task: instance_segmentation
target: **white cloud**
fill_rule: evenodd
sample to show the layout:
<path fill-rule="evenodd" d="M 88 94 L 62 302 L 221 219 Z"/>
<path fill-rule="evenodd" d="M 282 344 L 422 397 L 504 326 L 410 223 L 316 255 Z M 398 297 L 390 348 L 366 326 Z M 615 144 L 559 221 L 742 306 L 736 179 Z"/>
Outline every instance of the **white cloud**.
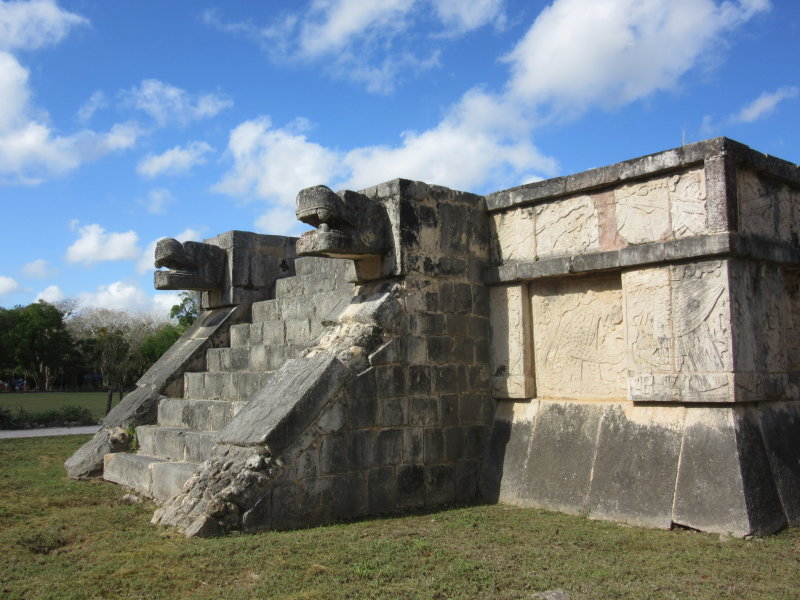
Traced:
<path fill-rule="evenodd" d="M 318 144 L 308 141 L 305 135 L 292 128 L 273 128 L 269 118 L 263 117 L 243 122 L 230 133 L 227 153 L 233 158 L 233 166 L 220 182 L 212 187 L 212 191 L 235 196 L 264 199 L 293 208 L 297 192 L 302 188 L 331 181 L 340 168 L 338 154 Z"/>
<path fill-rule="evenodd" d="M 123 99 L 127 104 L 148 114 L 161 126 L 172 122 L 184 125 L 192 121 L 211 117 L 234 104 L 231 100 L 219 94 L 191 94 L 187 91 L 155 79 L 142 80 L 140 85 L 122 93 Z"/>
<path fill-rule="evenodd" d="M 163 214 L 167 206 L 174 201 L 174 197 L 169 190 L 162 188 L 154 188 L 149 191 L 147 197 L 144 201 L 147 207 L 148 212 L 152 214 Z"/>
<path fill-rule="evenodd" d="M 53 274 L 53 270 L 44 259 L 36 259 L 24 265 L 22 269 L 24 275 L 31 278 L 41 279 L 49 277 Z"/>
<path fill-rule="evenodd" d="M 57 135 L 48 124 L 49 115 L 30 106 L 31 93 L 28 84 L 28 71 L 11 54 L 0 52 L 0 183 L 36 184 L 47 176 L 62 174 L 75 169 L 84 162 L 97 159 L 107 154 L 130 148 L 135 144 L 142 131 L 135 122 L 115 124 L 107 133 L 85 130 L 66 136 Z"/>
<path fill-rule="evenodd" d="M 770 114 L 780 102 L 797 97 L 799 92 L 798 88 L 785 86 L 771 93 L 765 92 L 753 101 L 741 109 L 739 113 L 731 117 L 730 122 L 735 123 L 751 123 L 760 119 Z"/>
<path fill-rule="evenodd" d="M 201 141 L 193 141 L 183 147 L 177 146 L 158 155 L 149 154 L 138 163 L 137 172 L 146 177 L 153 177 L 164 174 L 175 175 L 187 173 L 195 166 L 206 163 L 205 155 L 214 150 L 208 143 Z"/>
<path fill-rule="evenodd" d="M 432 0 L 436 12 L 442 22 L 447 26 L 448 30 L 458 33 L 469 31 L 494 22 L 500 24 L 504 21 L 503 8 L 503 0 L 471 0 L 467 3 L 463 0 Z"/>
<path fill-rule="evenodd" d="M 20 288 L 19 284 L 12 278 L 5 276 L 0 275 L 0 295 L 8 294 L 19 290 Z"/>
<path fill-rule="evenodd" d="M 511 64 L 512 76 L 508 84 L 509 94 L 521 101 L 540 105 L 549 104 L 551 112 L 570 115 L 592 106 L 611 108 L 643 98 L 657 91 L 672 89 L 678 84 L 679 78 L 696 64 L 704 52 L 712 48 L 724 32 L 742 23 L 770 6 L 768 0 L 747 0 L 717 4 L 712 0 L 558 0 L 542 11 L 524 37 L 505 58 Z"/>
<path fill-rule="evenodd" d="M 157 238 L 149 243 L 139 257 L 136 268 L 139 274 L 144 274 L 154 270 L 155 254 L 155 250 L 158 240 L 163 238 Z M 191 241 L 199 241 L 201 238 L 201 233 L 194 229 L 188 228 L 173 237 L 180 242 Z"/>
<path fill-rule="evenodd" d="M 288 61 L 321 61 L 334 77 L 365 84 L 369 92 L 390 93 L 405 72 L 417 73 L 439 66 L 440 47 L 446 40 L 491 23 L 503 23 L 503 0 L 473 0 L 469 2 L 458 0 L 312 0 L 306 8 L 284 13 L 261 27 L 249 22 L 224 22 L 214 10 L 204 12 L 204 23 L 230 34 L 245 37 L 257 43 L 273 61 L 284 64 Z M 419 32 L 430 28 L 442 30 L 436 34 L 424 35 Z"/>
<path fill-rule="evenodd" d="M 98 224 L 90 224 L 80 228 L 80 237 L 67 249 L 66 260 L 72 263 L 82 262 L 86 265 L 101 261 L 113 261 L 137 258 L 141 252 L 137 245 L 138 235 L 133 231 L 119 233 L 115 232 L 108 232 Z"/>
<path fill-rule="evenodd" d="M 385 37 L 392 30 L 396 32 L 406 28 L 403 18 L 414 6 L 415 0 L 319 0 L 312 3 L 311 9 L 303 21 L 299 42 L 301 52 L 311 57 L 341 50 L 355 35 L 380 31 Z"/>
<path fill-rule="evenodd" d="M 107 285 L 100 285 L 95 292 L 86 292 L 79 294 L 78 298 L 81 308 L 101 308 L 132 313 L 146 313 L 154 316 L 167 317 L 171 306 L 179 302 L 179 296 L 177 292 L 161 292 L 150 296 L 135 284 L 121 281 L 117 281 Z"/>
<path fill-rule="evenodd" d="M 309 227 L 297 220 L 294 209 L 286 207 L 275 207 L 270 209 L 260 216 L 255 222 L 256 230 L 266 234 L 296 236 Z"/>
<path fill-rule="evenodd" d="M 590 107 L 610 108 L 639 100 L 658 91 L 676 88 L 684 75 L 723 42 L 723 35 L 771 6 L 767 0 L 741 0 L 716 3 L 712 0 L 554 0 L 537 18 L 505 60 L 511 66 L 508 81 L 501 92 L 494 94 L 477 89 L 470 90 L 448 110 L 437 125 L 425 131 L 404 131 L 398 144 L 340 149 L 327 148 L 288 128 L 274 128 L 266 117 L 240 124 L 231 134 L 228 150 L 234 164 L 213 191 L 266 200 L 271 207 L 256 223 L 260 230 L 291 230 L 286 212 L 299 189 L 320 183 L 356 189 L 400 176 L 477 192 L 507 187 L 555 173 L 555 161 L 541 153 L 531 141 L 535 127 L 547 116 L 574 117 Z M 350 39 L 370 35 L 388 14 L 393 16 L 387 35 L 406 26 L 406 2 L 390 2 L 377 8 L 375 3 L 360 5 L 344 0 L 316 1 L 316 20 L 293 27 L 317 32 L 316 52 L 336 53 L 334 63 L 353 49 Z M 442 1 L 436 8 L 464 26 L 502 20 L 502 5 L 490 2 L 475 4 Z"/>
<path fill-rule="evenodd" d="M 52 304 L 63 300 L 65 296 L 60 288 L 56 285 L 50 285 L 37 294 L 34 301 L 37 302 L 41 300 Z"/>
<path fill-rule="evenodd" d="M 84 123 L 89 122 L 97 110 L 108 107 L 108 101 L 104 92 L 100 90 L 94 92 L 90 97 L 79 109 L 77 115 L 78 122 Z"/>
<path fill-rule="evenodd" d="M 343 160 L 350 170 L 350 176 L 344 185 L 356 189 L 398 177 L 416 179 L 460 189 L 476 191 L 486 185 L 518 180 L 520 173 L 534 169 L 551 174 L 555 169 L 555 162 L 541 154 L 530 141 L 529 127 L 513 106 L 505 105 L 501 100 L 473 90 L 463 98 L 436 127 L 421 133 L 404 132 L 402 144 L 392 147 L 383 146 L 359 148 L 350 151 Z"/>
<path fill-rule="evenodd" d="M 28 2 L 0 2 L 0 50 L 32 50 L 57 43 L 63 39 L 73 27 L 88 25 L 89 21 L 83 17 L 60 9 L 53 0 L 35 0 Z"/>

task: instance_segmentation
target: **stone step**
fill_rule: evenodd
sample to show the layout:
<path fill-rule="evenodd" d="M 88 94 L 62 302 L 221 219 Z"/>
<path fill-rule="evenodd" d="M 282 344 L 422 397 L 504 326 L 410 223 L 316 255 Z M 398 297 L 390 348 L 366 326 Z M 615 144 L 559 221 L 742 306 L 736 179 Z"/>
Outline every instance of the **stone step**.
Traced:
<path fill-rule="evenodd" d="M 279 346 L 261 346 L 208 349 L 207 354 L 207 372 L 213 373 L 220 372 L 240 372 L 247 371 L 256 372 L 277 370 L 287 359 L 298 357 L 308 344 L 296 345 L 292 344 Z"/>
<path fill-rule="evenodd" d="M 353 286 L 352 280 L 355 274 L 351 277 L 347 274 L 333 270 L 324 269 L 317 272 L 306 274 L 298 274 L 293 277 L 276 280 L 275 297 L 279 299 L 289 299 L 321 293 L 330 293 L 343 288 Z"/>
<path fill-rule="evenodd" d="M 131 488 L 144 495 L 162 502 L 175 495 L 181 493 L 184 484 L 199 466 L 197 464 L 186 462 L 169 462 L 155 457 L 138 454 L 115 453 L 106 456 L 103 479 Z"/>
<path fill-rule="evenodd" d="M 287 319 L 283 320 L 271 320 L 256 322 L 251 324 L 245 323 L 231 326 L 230 348 L 238 348 L 262 345 L 278 345 L 291 344 L 307 346 L 317 338 L 324 328 L 321 322 L 316 319 Z"/>
<path fill-rule="evenodd" d="M 184 373 L 184 398 L 195 400 L 216 400 L 248 402 L 256 392 L 266 385 L 273 371 L 264 371 L 214 372 Z"/>
<path fill-rule="evenodd" d="M 317 293 L 295 298 L 279 298 L 252 303 L 252 319 L 253 323 L 300 319 L 314 319 L 321 323 L 333 320 L 349 305 L 356 288 L 351 285 L 328 292 Z"/>
<path fill-rule="evenodd" d="M 189 428 L 198 431 L 221 431 L 247 402 L 233 402 L 217 400 L 194 400 L 178 398 L 165 398 L 159 403 L 158 412 L 158 424 L 167 427 Z"/>
<path fill-rule="evenodd" d="M 140 454 L 172 461 L 181 462 L 199 463 L 209 457 L 213 448 L 216 444 L 217 438 L 217 432 L 202 432 L 184 428 L 153 425 L 144 425 L 136 428 Z"/>
<path fill-rule="evenodd" d="M 321 257 L 297 257 L 295 260 L 295 272 L 297 276 L 311 275 L 322 273 L 331 273 L 335 274 L 341 279 L 345 281 L 350 281 L 355 280 L 356 275 L 353 261 L 349 259 L 336 259 Z"/>

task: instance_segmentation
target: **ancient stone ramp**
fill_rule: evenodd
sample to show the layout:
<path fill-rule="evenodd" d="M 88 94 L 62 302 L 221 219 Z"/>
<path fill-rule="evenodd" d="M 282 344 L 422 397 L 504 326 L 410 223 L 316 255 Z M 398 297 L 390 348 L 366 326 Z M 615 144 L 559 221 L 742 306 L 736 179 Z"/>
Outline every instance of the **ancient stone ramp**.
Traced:
<path fill-rule="evenodd" d="M 307 258 L 297 260 L 298 275 L 277 282 L 276 298 L 254 305 L 253 314 L 274 317 L 267 321 L 257 320 L 231 325 L 230 330 L 230 345 L 206 350 L 206 371 L 184 373 L 184 398 L 165 398 L 159 403 L 157 424 L 136 427 L 139 444 L 138 454 L 117 453 L 108 457 L 104 472 L 104 479 L 133 488 L 145 495 L 163 501 L 179 493 L 187 479 L 210 454 L 217 442 L 218 435 L 257 392 L 265 386 L 274 372 L 285 362 L 297 356 L 310 345 L 324 328 L 317 312 L 321 294 L 328 301 L 329 311 L 325 316 L 349 303 L 354 288 L 348 279 L 352 267 L 346 261 Z M 281 319 L 284 313 L 292 318 Z"/>

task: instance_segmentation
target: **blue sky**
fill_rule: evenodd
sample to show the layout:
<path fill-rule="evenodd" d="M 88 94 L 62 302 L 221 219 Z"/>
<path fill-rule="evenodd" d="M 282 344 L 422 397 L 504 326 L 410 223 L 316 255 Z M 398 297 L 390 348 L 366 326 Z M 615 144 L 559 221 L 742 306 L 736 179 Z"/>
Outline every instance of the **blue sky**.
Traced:
<path fill-rule="evenodd" d="M 481 193 L 600 166 L 723 134 L 791 162 L 800 162 L 800 3 L 795 0 L 312 0 L 308 1 L 196 0 L 62 0 L 0 1 L 0 306 L 76 297 L 83 305 L 166 314 L 176 295 L 152 289 L 152 248 L 157 238 L 201 239 L 232 229 L 296 235 L 304 228 L 294 220 L 293 205 L 297 190 L 319 183 L 355 190 L 399 176 Z"/>

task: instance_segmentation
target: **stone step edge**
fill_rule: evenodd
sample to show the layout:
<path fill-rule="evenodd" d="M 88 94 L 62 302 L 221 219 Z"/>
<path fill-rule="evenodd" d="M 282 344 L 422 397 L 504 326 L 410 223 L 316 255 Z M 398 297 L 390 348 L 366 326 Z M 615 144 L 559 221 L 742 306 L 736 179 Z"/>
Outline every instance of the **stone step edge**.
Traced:
<path fill-rule="evenodd" d="M 167 461 L 154 457 L 140 454 L 118 453 L 104 455 L 104 462 L 103 479 L 133 490 L 149 498 L 162 502 L 181 492 L 183 485 L 199 467 L 198 463 Z"/>

